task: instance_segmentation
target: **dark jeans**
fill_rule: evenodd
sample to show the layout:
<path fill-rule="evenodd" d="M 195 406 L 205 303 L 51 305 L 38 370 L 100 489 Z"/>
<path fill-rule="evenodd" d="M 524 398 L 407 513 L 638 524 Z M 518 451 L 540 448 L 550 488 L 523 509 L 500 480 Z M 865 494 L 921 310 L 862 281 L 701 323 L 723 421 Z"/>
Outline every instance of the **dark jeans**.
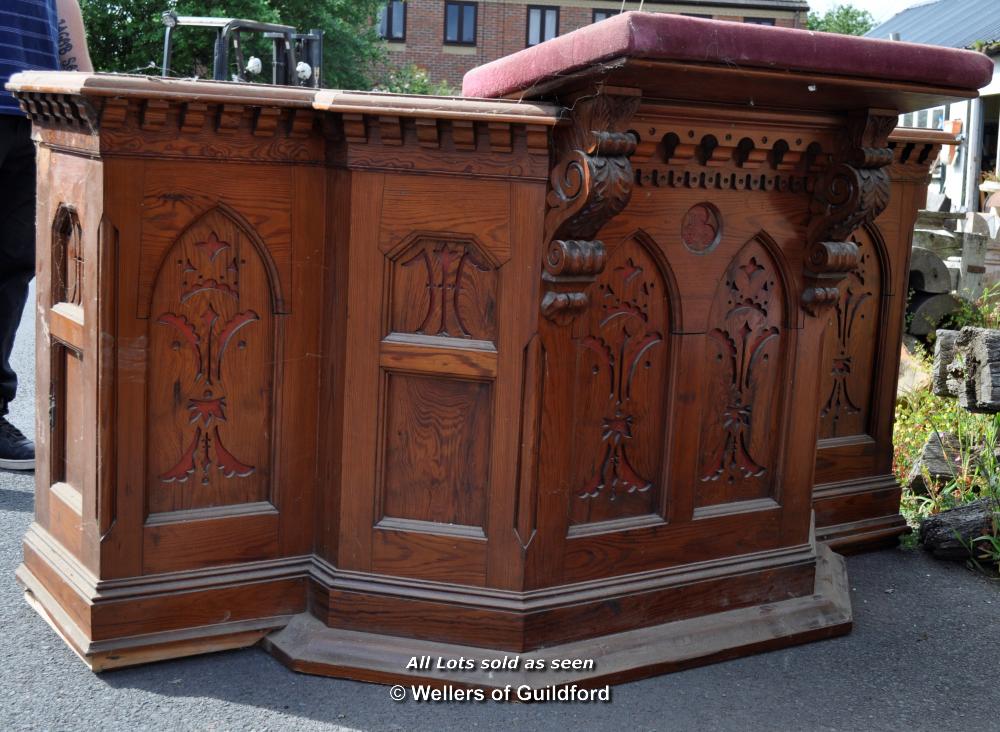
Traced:
<path fill-rule="evenodd" d="M 30 122 L 24 117 L 0 114 L 0 415 L 7 414 L 7 406 L 16 396 L 17 378 L 9 362 L 15 336 L 27 298 L 29 281 L 34 277 L 35 261 L 35 151 L 30 136 Z"/>

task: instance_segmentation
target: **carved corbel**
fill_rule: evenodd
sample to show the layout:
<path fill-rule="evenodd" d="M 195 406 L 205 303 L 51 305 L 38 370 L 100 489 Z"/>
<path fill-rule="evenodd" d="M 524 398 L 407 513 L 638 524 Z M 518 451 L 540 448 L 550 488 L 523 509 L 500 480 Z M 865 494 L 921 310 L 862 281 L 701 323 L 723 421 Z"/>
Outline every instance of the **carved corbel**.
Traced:
<path fill-rule="evenodd" d="M 811 208 L 812 214 L 807 231 L 808 251 L 805 268 L 805 288 L 802 295 L 802 305 L 809 314 L 816 316 L 839 299 L 839 282 L 859 264 L 858 246 L 849 238 L 860 226 L 872 223 L 889 203 L 890 185 L 887 167 L 892 163 L 893 153 L 888 144 L 888 137 L 896 125 L 897 117 L 895 111 L 869 110 L 851 116 L 843 144 L 830 167 L 826 169 L 815 183 Z"/>
<path fill-rule="evenodd" d="M 606 257 L 603 243 L 595 238 L 602 226 L 626 207 L 631 194 L 633 174 L 629 157 L 634 153 L 637 142 L 635 135 L 624 129 L 639 107 L 640 97 L 635 90 L 601 87 L 594 93 L 571 101 L 572 115 L 570 126 L 556 132 L 556 165 L 551 173 L 544 232 L 548 243 L 544 264 L 541 311 L 545 317 L 561 325 L 567 324 L 589 304 L 587 288 L 604 269 Z"/>

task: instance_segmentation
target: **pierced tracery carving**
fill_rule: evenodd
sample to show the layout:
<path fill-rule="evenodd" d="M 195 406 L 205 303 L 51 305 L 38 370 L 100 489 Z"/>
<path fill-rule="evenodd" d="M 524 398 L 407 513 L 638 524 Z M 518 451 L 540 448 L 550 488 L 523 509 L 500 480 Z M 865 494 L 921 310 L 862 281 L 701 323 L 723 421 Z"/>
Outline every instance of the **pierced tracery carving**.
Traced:
<path fill-rule="evenodd" d="M 577 412 L 574 442 L 579 451 L 578 470 L 574 479 L 578 500 L 572 511 L 575 522 L 587 522 L 651 512 L 659 478 L 665 417 L 663 401 L 666 378 L 666 333 L 670 330 L 666 283 L 655 262 L 641 243 L 633 239 L 620 244 L 606 270 L 599 278 L 586 318 L 579 321 L 588 327 L 574 340 L 578 354 L 576 378 Z"/>
<path fill-rule="evenodd" d="M 700 478 L 704 486 L 699 499 L 700 505 L 713 504 L 766 496 L 772 457 L 773 434 L 770 415 L 777 412 L 774 402 L 777 397 L 781 374 L 782 328 L 784 317 L 784 295 L 776 264 L 763 245 L 755 239 L 745 246 L 729 267 L 717 293 L 710 320 L 713 326 L 707 334 L 707 398 L 702 430 Z"/>
<path fill-rule="evenodd" d="M 831 313 L 831 323 L 827 330 L 828 348 L 832 358 L 824 375 L 824 400 L 820 415 L 820 438 L 865 433 L 870 405 L 870 378 L 866 376 L 874 366 L 875 350 L 874 332 L 876 328 L 881 296 L 881 269 L 876 241 L 877 231 L 863 228 L 850 237 L 859 250 L 858 265 L 848 274 L 840 288 L 840 296 Z"/>

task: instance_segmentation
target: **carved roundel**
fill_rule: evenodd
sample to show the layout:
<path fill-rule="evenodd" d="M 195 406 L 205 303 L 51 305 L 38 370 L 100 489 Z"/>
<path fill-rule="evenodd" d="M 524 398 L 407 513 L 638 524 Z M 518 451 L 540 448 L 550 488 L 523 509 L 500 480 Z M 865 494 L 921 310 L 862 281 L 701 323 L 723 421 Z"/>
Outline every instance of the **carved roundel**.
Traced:
<path fill-rule="evenodd" d="M 691 207 L 685 215 L 682 222 L 681 233 L 682 242 L 687 249 L 696 254 L 704 254 L 713 250 L 721 238 L 722 232 L 722 219 L 718 210 L 713 204 L 705 202 Z"/>

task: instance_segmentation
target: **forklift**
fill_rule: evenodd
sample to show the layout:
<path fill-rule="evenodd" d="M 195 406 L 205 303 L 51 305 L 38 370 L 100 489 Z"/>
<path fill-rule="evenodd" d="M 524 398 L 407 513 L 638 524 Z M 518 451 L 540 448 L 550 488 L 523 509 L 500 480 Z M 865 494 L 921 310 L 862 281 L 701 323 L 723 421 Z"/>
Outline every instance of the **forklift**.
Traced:
<path fill-rule="evenodd" d="M 170 73 L 173 37 L 177 28 L 186 27 L 214 29 L 216 33 L 214 46 L 212 80 L 247 83 L 261 83 L 262 61 L 254 55 L 245 59 L 242 44 L 242 34 L 258 34 L 271 41 L 272 57 L 271 84 L 320 88 L 323 50 L 323 30 L 312 29 L 307 33 L 300 33 L 291 26 L 240 19 L 210 17 L 180 16 L 170 9 L 162 14 L 162 21 L 165 27 L 164 47 L 161 76 L 167 77 Z M 234 71 L 230 67 L 230 48 L 232 50 Z"/>

